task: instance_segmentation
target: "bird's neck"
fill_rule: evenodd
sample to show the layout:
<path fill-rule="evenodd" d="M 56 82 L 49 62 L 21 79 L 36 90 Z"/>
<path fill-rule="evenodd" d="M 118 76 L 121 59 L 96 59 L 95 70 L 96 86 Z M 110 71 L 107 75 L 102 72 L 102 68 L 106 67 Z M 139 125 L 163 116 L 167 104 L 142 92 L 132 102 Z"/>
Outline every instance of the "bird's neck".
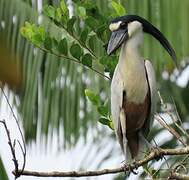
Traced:
<path fill-rule="evenodd" d="M 139 73 L 141 68 L 144 69 L 144 61 L 141 55 L 140 50 L 140 46 L 141 45 L 137 44 L 136 39 L 130 39 L 122 45 L 120 54 L 119 61 L 118 65 L 122 67 L 121 69 L 122 69 L 128 72 L 128 71 L 132 71 L 136 73 L 139 69 Z"/>
<path fill-rule="evenodd" d="M 140 47 L 136 42 L 131 39 L 122 45 L 121 51 L 117 68 L 117 70 L 122 78 L 124 89 L 125 89 L 127 93 L 127 97 L 128 101 L 132 102 L 139 103 L 143 102 L 146 96 L 148 89 L 146 77 L 145 67 L 144 60 L 141 55 L 140 52 Z"/>

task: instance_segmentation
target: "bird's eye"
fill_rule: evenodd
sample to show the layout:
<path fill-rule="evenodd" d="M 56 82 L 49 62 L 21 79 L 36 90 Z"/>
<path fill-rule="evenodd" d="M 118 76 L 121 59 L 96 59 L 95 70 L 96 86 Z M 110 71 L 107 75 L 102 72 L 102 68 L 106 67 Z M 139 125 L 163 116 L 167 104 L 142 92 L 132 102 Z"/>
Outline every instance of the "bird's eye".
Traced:
<path fill-rule="evenodd" d="M 120 24 L 120 28 L 125 28 L 126 24 L 127 23 L 123 22 Z"/>

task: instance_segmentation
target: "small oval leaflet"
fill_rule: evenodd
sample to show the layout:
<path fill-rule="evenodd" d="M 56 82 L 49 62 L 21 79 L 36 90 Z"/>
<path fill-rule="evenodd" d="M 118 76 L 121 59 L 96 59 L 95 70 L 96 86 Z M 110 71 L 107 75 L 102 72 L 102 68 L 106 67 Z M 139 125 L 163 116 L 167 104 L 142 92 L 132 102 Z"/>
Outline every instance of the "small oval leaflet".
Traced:
<path fill-rule="evenodd" d="M 55 17 L 55 8 L 53 6 L 49 5 L 45 5 L 45 7 L 43 9 L 43 13 L 49 17 L 54 19 Z"/>
<path fill-rule="evenodd" d="M 99 105 L 100 103 L 100 96 L 99 95 L 94 93 L 92 90 L 88 89 L 86 89 L 85 92 L 85 94 L 88 98 L 93 104 L 94 105 Z"/>
<path fill-rule="evenodd" d="M 103 116 L 108 116 L 108 112 L 109 114 L 108 110 L 108 106 L 98 106 L 97 111 L 98 109 L 99 114 Z"/>
<path fill-rule="evenodd" d="M 83 54 L 83 49 L 77 44 L 73 44 L 70 48 L 70 52 L 73 57 L 79 60 L 80 60 L 80 58 Z"/>
<path fill-rule="evenodd" d="M 51 50 L 52 48 L 52 39 L 50 37 L 46 37 L 44 41 L 44 46 L 47 50 Z"/>
<path fill-rule="evenodd" d="M 88 35 L 88 28 L 85 28 L 81 33 L 80 38 L 83 43 L 87 43 L 86 42 Z"/>
<path fill-rule="evenodd" d="M 82 57 L 82 64 L 88 66 L 88 67 L 92 67 L 92 56 L 88 53 L 86 54 Z"/>
<path fill-rule="evenodd" d="M 61 40 L 60 40 L 58 44 L 58 51 L 62 54 L 67 55 L 68 51 L 68 44 L 66 38 L 65 38 Z"/>

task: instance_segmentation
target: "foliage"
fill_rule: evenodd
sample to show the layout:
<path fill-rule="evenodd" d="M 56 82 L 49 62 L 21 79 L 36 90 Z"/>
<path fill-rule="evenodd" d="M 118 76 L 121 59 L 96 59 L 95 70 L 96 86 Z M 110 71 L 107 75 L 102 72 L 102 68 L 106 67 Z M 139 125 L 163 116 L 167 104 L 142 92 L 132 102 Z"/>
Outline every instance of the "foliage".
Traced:
<path fill-rule="evenodd" d="M 108 100 L 104 102 L 101 101 L 100 95 L 94 93 L 92 90 L 86 89 L 85 92 L 85 94 L 92 103 L 95 107 L 96 105 L 97 110 L 100 115 L 99 122 L 105 125 L 106 125 L 113 130 L 114 128 L 113 122 L 111 116 L 110 112 L 109 111 L 108 104 Z"/>
<path fill-rule="evenodd" d="M 49 31 L 45 31 L 45 27 L 25 22 L 25 25 L 21 29 L 22 35 L 35 45 L 40 48 L 55 55 L 64 57 L 82 64 L 92 69 L 93 65 L 93 61 L 99 61 L 94 63 L 94 67 L 96 66 L 95 64 L 99 63 L 104 66 L 105 71 L 113 74 L 114 69 L 116 64 L 116 60 L 115 56 L 111 57 L 111 61 L 107 55 L 105 46 L 108 41 L 108 38 L 110 35 L 109 29 L 107 28 L 110 20 L 100 13 L 97 6 L 94 6 L 93 1 L 88 1 L 82 4 L 78 2 L 75 4 L 79 12 L 78 16 L 72 16 L 70 19 L 67 7 L 64 1 L 61 1 L 58 7 L 54 7 L 50 5 L 46 5 L 43 10 L 43 13 L 51 19 L 60 29 L 64 29 L 66 37 L 60 40 L 55 37 L 50 35 Z M 115 11 L 120 13 L 124 13 L 125 9 L 119 4 L 113 1 L 112 5 Z M 101 51 L 97 50 L 96 46 L 97 44 Z"/>
<path fill-rule="evenodd" d="M 78 8 L 79 16 L 74 16 L 69 18 L 68 10 L 66 6 L 64 1 L 61 1 L 58 7 L 56 8 L 50 5 L 46 5 L 43 10 L 43 13 L 47 16 L 59 27 L 64 29 L 67 36 L 60 40 L 53 36 L 51 36 L 49 32 L 45 30 L 45 26 L 38 26 L 25 21 L 25 25 L 21 29 L 21 33 L 25 38 L 31 42 L 36 46 L 45 51 L 55 55 L 59 57 L 63 57 L 70 60 L 75 62 L 80 63 L 98 73 L 100 73 L 95 67 L 97 63 L 102 65 L 105 71 L 110 73 L 110 76 L 112 76 L 115 67 L 117 63 L 116 56 L 108 57 L 107 56 L 105 45 L 108 41 L 109 31 L 107 27 L 109 22 L 108 19 L 100 14 L 97 7 L 94 7 L 92 1 L 88 1 L 86 5 L 80 4 L 80 2 Z M 108 126 L 113 130 L 113 125 L 110 114 L 108 111 L 108 106 L 103 105 L 95 104 L 100 115 L 99 122 Z M 125 10 L 122 5 L 115 2 L 112 2 L 112 6 L 118 16 L 118 13 L 125 13 Z M 91 101 L 92 95 L 88 89 L 85 93 Z M 101 52 L 96 52 L 96 43 L 101 47 Z M 92 11 L 96 11 L 97 16 L 91 16 Z M 85 25 L 81 26 L 80 23 L 85 21 Z M 93 61 L 97 61 L 93 67 Z M 104 18 L 100 19 L 99 20 L 99 16 Z M 92 100 L 93 104 L 95 102 Z"/>

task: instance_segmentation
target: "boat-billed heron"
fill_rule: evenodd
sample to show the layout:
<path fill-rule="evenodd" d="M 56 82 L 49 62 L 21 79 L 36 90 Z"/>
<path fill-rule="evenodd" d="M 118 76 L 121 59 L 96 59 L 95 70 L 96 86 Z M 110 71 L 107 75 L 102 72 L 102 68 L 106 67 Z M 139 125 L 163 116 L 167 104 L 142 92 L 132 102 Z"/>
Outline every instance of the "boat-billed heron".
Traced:
<path fill-rule="evenodd" d="M 156 82 L 154 69 L 150 61 L 144 59 L 140 51 L 140 48 L 143 42 L 143 32 L 149 33 L 158 40 L 161 44 L 168 52 L 174 61 L 176 62 L 176 55 L 174 50 L 168 41 L 160 31 L 145 19 L 135 15 L 127 15 L 115 19 L 110 23 L 109 28 L 112 32 L 107 51 L 108 55 L 112 54 L 117 49 L 121 47 L 118 64 L 115 69 L 111 84 L 111 111 L 115 128 L 115 132 L 125 156 L 126 160 L 129 161 L 132 159 L 138 159 L 145 155 L 145 151 L 149 146 L 147 139 L 152 122 L 155 109 L 157 92 L 156 87 Z"/>

